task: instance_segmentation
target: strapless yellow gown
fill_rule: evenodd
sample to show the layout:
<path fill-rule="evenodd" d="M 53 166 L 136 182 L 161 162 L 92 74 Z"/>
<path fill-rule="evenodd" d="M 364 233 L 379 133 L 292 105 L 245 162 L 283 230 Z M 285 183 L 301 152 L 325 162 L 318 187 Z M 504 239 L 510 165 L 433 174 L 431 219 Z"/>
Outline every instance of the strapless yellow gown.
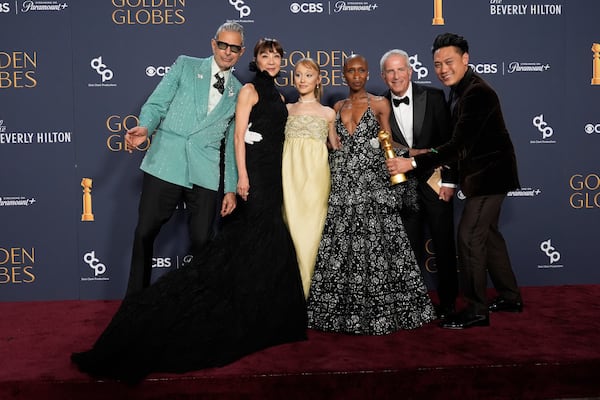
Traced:
<path fill-rule="evenodd" d="M 308 297 L 312 276 L 326 216 L 330 186 L 330 173 L 326 143 L 328 132 L 328 124 L 326 119 L 318 116 L 304 115 L 290 115 L 287 120 L 285 131 L 285 140 L 283 150 L 282 169 L 284 217 L 289 229 L 295 248 L 303 285 L 305 296 Z"/>

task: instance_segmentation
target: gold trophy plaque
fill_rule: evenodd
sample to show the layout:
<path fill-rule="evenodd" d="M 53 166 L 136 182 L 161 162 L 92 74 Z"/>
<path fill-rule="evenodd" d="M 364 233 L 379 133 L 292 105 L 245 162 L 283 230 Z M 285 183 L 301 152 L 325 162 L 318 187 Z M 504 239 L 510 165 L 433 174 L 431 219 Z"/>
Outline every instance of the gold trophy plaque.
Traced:
<path fill-rule="evenodd" d="M 593 43 L 591 49 L 594 54 L 593 57 L 593 76 L 591 82 L 592 85 L 600 85 L 600 43 Z"/>
<path fill-rule="evenodd" d="M 88 178 L 83 178 L 81 182 L 81 186 L 83 187 L 83 212 L 81 217 L 81 221 L 94 221 L 94 216 L 92 212 L 92 200 L 91 193 L 92 183 L 92 179 Z"/>
<path fill-rule="evenodd" d="M 444 25 L 444 19 L 442 15 L 442 0 L 434 0 L 434 17 L 432 21 L 432 25 Z"/>
<path fill-rule="evenodd" d="M 396 156 L 391 143 L 391 134 L 381 129 L 378 134 L 378 139 L 382 146 L 384 153 L 386 159 L 396 158 Z M 402 173 L 400 173 L 390 176 L 390 181 L 392 185 L 393 185 L 407 181 L 406 175 Z"/>

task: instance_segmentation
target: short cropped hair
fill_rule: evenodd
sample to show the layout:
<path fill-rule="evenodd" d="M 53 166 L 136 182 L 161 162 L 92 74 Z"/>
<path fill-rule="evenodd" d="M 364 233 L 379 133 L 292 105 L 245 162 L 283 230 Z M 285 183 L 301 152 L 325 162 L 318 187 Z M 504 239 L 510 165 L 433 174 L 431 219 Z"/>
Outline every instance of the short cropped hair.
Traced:
<path fill-rule="evenodd" d="M 434 40 L 432 47 L 432 54 L 440 48 L 444 47 L 453 46 L 458 48 L 461 55 L 469 52 L 469 46 L 467 40 L 462 36 L 452 33 L 445 33 L 437 36 Z"/>
<path fill-rule="evenodd" d="M 405 58 L 407 65 L 410 65 L 408 53 L 406 51 L 398 49 L 392 49 L 383 54 L 383 55 L 380 60 L 380 69 L 383 74 L 384 70 L 384 65 L 388 58 L 393 55 L 397 55 L 402 57 Z"/>

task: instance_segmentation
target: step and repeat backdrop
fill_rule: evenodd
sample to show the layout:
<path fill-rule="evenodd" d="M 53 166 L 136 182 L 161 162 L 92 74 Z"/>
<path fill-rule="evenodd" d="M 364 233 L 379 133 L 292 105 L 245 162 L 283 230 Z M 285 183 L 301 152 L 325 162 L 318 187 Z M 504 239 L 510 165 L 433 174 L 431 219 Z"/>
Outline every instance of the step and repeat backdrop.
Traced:
<path fill-rule="evenodd" d="M 325 103 L 331 105 L 348 93 L 342 78 L 342 64 L 349 55 L 360 52 L 370 64 L 369 92 L 380 94 L 385 90 L 378 64 L 382 53 L 395 47 L 409 52 L 415 82 L 441 87 L 432 67 L 431 44 L 437 34 L 450 31 L 464 35 L 470 42 L 472 67 L 497 89 L 517 153 L 522 189 L 509 193 L 503 208 L 500 226 L 506 237 L 519 283 L 525 286 L 600 283 L 598 224 L 600 220 L 600 168 L 597 154 L 600 147 L 600 2 L 591 0 L 389 0 L 296 2 L 288 0 L 64 0 L 0 0 L 0 301 L 87 299 L 119 299 L 125 293 L 142 176 L 139 165 L 147 147 L 130 153 L 125 151 L 124 132 L 137 124 L 139 109 L 179 54 L 203 57 L 211 53 L 210 40 L 221 23 L 228 20 L 240 22 L 246 30 L 246 52 L 234 72 L 243 83 L 252 77 L 247 68 L 255 41 L 263 36 L 280 39 L 286 51 L 278 86 L 289 101 L 295 101 L 292 77 L 294 63 L 305 55 L 314 58 L 322 67 Z M 161 232 L 155 247 L 154 278 L 181 265 L 188 256 L 184 203 Z M 425 274 L 430 285 L 435 281 L 435 256 L 429 247 Z M 459 191 L 455 200 L 457 217 L 465 200 Z"/>

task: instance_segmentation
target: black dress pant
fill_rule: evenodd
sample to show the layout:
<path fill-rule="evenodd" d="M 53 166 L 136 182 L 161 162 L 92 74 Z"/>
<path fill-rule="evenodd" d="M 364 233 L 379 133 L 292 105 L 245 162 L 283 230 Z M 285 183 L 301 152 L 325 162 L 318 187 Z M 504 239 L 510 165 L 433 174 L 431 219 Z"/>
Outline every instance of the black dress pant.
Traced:
<path fill-rule="evenodd" d="M 506 196 L 505 194 L 470 197 L 466 199 L 458 230 L 457 240 L 458 244 L 459 265 L 464 297 L 470 310 L 476 314 L 487 314 L 487 277 L 488 273 L 493 284 L 499 295 L 509 301 L 521 301 L 521 296 L 511 264 L 504 238 L 498 229 L 498 224 L 502 203 Z"/>
<path fill-rule="evenodd" d="M 417 188 L 420 208 L 418 212 L 407 212 L 402 214 L 402 219 L 414 253 L 421 267 L 425 257 L 425 225 L 429 230 L 435 255 L 435 264 L 437 271 L 437 291 L 441 306 L 454 306 L 458 293 L 458 280 L 455 242 L 453 201 L 445 202 L 440 200 L 436 192 L 425 182 L 419 182 Z"/>
<path fill-rule="evenodd" d="M 142 191 L 138 211 L 138 222 L 135 230 L 130 273 L 127 290 L 127 296 L 150 285 L 154 242 L 161 228 L 171 217 L 178 204 L 183 200 L 189 214 L 188 225 L 192 254 L 202 248 L 211 237 L 216 210 L 217 192 L 194 185 L 192 189 L 169 183 L 144 172 Z"/>

